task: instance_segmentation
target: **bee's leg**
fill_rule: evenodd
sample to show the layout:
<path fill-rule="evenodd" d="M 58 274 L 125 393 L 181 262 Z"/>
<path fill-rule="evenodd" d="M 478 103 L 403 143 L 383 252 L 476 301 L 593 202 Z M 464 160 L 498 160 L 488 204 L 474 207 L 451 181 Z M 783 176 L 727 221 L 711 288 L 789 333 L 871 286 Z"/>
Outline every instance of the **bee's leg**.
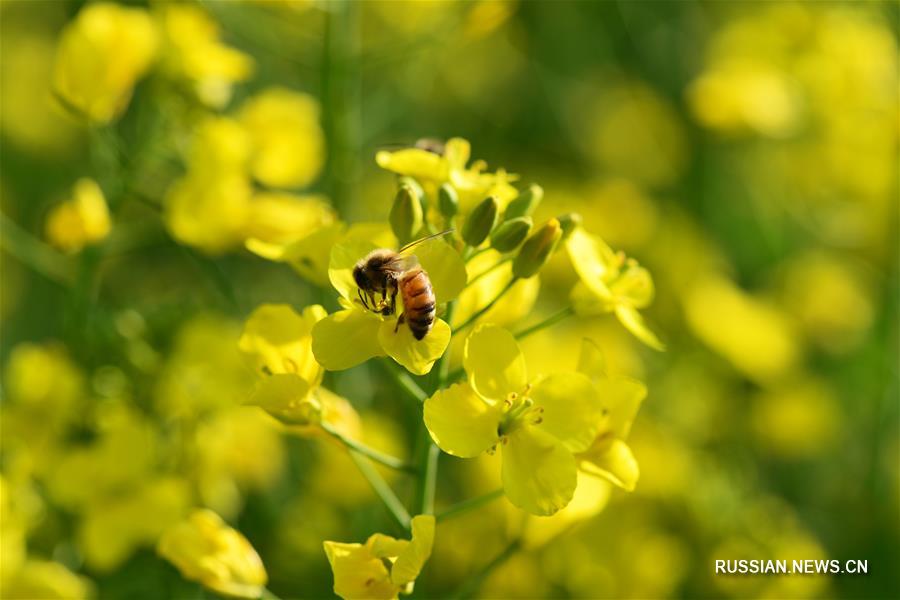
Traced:
<path fill-rule="evenodd" d="M 398 333 L 397 332 L 400 326 L 404 321 L 405 314 L 401 314 L 399 317 L 395 326 L 394 333 Z"/>
<path fill-rule="evenodd" d="M 359 299 L 367 310 L 371 310 L 371 309 L 364 296 L 361 289 L 357 289 Z"/>
<path fill-rule="evenodd" d="M 390 302 L 390 308 L 391 314 L 395 314 L 396 308 L 396 301 L 398 290 L 395 286 L 392 292 Z"/>

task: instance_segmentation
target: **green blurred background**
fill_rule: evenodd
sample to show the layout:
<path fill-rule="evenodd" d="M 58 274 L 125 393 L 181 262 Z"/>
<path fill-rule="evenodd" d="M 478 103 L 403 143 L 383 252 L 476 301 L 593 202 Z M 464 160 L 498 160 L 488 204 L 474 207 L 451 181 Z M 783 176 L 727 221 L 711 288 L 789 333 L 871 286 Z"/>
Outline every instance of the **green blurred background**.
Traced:
<path fill-rule="evenodd" d="M 4 596 L 16 597 L 27 561 L 53 561 L 90 580 L 57 584 L 111 598 L 202 597 L 203 591 L 154 554 L 155 523 L 199 504 L 213 508 L 248 537 L 265 561 L 272 591 L 283 597 L 329 597 L 332 581 L 321 540 L 361 541 L 375 531 L 393 532 L 390 520 L 340 449 L 284 433 L 255 409 L 240 406 L 253 382 L 235 346 L 244 318 L 262 302 L 335 305 L 332 294 L 240 248 L 212 254 L 171 239 L 159 210 L 168 188 L 184 171 L 184 142 L 201 113 L 233 114 L 249 97 L 276 84 L 317 98 L 325 144 L 322 171 L 298 192 L 326 194 L 346 222 L 384 221 L 391 203 L 393 178 L 374 164 L 375 151 L 409 145 L 421 137 L 470 139 L 475 156 L 545 187 L 539 218 L 578 210 L 587 227 L 652 270 L 658 292 L 647 318 L 668 345 L 665 354 L 643 348 L 609 317 L 569 321 L 523 343 L 535 371 L 573 368 L 582 335 L 598 340 L 613 371 L 642 379 L 650 389 L 629 441 L 642 468 L 636 492 L 613 491 L 604 511 L 513 556 L 486 578 L 479 597 L 827 597 L 888 598 L 900 594 L 900 447 L 898 403 L 898 4 L 890 2 L 199 2 L 227 45 L 253 58 L 254 70 L 219 107 L 203 106 L 159 68 L 140 80 L 123 116 L 101 127 L 79 124 L 53 101 L 51 81 L 59 32 L 82 8 L 82 1 L 0 1 L 0 180 L 3 220 L 0 357 L 4 366 L 2 420 Z M 444 597 L 499 552 L 516 511 L 503 502 L 439 527 L 434 555 L 416 585 L 417 597 Z M 364 366 L 326 379 L 362 413 L 370 443 L 401 455 L 413 446 L 416 416 L 399 403 L 377 367 Z M 49 249 L 44 232 L 48 215 L 82 176 L 97 180 L 109 204 L 114 227 L 104 242 L 69 256 Z M 869 573 L 861 576 L 716 577 L 715 558 L 868 558 Z M 443 456 L 438 495 L 440 506 L 495 488 L 491 459 L 465 462 Z M 549 314 L 565 304 L 576 278 L 562 252 L 547 268 L 532 315 Z M 157 15 L 165 2 L 133 3 Z M 38 570 L 28 576 L 43 581 L 61 575 Z"/>

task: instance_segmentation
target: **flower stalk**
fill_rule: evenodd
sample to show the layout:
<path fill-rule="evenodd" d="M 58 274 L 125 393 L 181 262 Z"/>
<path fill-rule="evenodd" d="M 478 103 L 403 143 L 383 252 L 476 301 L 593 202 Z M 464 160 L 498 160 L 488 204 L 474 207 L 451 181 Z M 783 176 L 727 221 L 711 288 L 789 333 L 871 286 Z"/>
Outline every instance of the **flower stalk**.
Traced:
<path fill-rule="evenodd" d="M 351 449 L 349 454 L 361 473 L 367 480 L 372 488 L 380 498 L 387 509 L 396 522 L 405 530 L 409 530 L 411 518 L 405 507 L 384 479 L 373 466 L 367 457 L 356 451 Z"/>
<path fill-rule="evenodd" d="M 400 459 L 381 452 L 353 439 L 349 438 L 323 421 L 320 425 L 324 431 L 343 444 L 350 450 L 354 451 L 380 464 L 393 469 L 409 472 L 416 472 L 416 467 Z"/>

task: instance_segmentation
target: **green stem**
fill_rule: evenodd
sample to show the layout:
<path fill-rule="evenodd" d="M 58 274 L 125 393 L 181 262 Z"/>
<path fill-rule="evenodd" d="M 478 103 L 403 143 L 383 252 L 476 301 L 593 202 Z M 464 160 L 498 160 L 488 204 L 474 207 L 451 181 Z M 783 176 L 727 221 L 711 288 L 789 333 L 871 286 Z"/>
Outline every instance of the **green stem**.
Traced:
<path fill-rule="evenodd" d="M 429 397 L 426 393 L 412 378 L 405 370 L 401 371 L 391 359 L 385 359 L 381 362 L 384 368 L 392 378 L 397 385 L 411 398 L 421 404 Z"/>
<path fill-rule="evenodd" d="M 453 505 L 437 514 L 435 519 L 439 522 L 455 517 L 487 504 L 504 495 L 504 490 L 501 488 L 487 494 L 462 501 Z"/>
<path fill-rule="evenodd" d="M 468 253 L 465 257 L 466 262 L 468 262 L 479 255 L 491 249 L 491 246 L 487 246 L 480 249 L 474 249 Z"/>
<path fill-rule="evenodd" d="M 68 286 L 74 284 L 76 277 L 75 264 L 70 257 L 61 254 L 33 236 L 4 214 L 0 212 L 0 246 L 11 255 L 35 271 L 56 282 Z"/>
<path fill-rule="evenodd" d="M 450 598 L 454 599 L 462 600 L 473 597 L 491 573 L 515 554 L 521 548 L 521 540 L 518 537 L 510 542 L 506 548 L 486 565 L 470 577 Z"/>
<path fill-rule="evenodd" d="M 361 7 L 351 0 L 338 0 L 330 3 L 326 12 L 325 45 L 322 66 L 322 89 L 325 111 L 323 120 L 329 145 L 329 157 L 326 176 L 332 201 L 339 213 L 346 213 L 352 198 L 352 188 L 356 179 L 356 167 L 360 144 L 359 135 L 360 128 L 359 25 L 359 14 Z"/>
<path fill-rule="evenodd" d="M 466 283 L 466 288 L 471 286 L 484 277 L 493 272 L 498 268 L 507 263 L 512 261 L 512 257 L 507 257 L 502 259 L 490 267 L 479 273 Z"/>
<path fill-rule="evenodd" d="M 555 324 L 574 314 L 574 309 L 571 305 L 548 317 L 542 321 L 530 327 L 516 333 L 513 335 L 517 339 L 523 339 L 545 328 Z"/>
<path fill-rule="evenodd" d="M 423 422 L 420 424 L 419 443 L 422 449 L 420 459 L 420 477 L 416 492 L 415 505 L 419 510 L 419 514 L 434 514 L 434 503 L 438 465 L 440 450 L 433 442 L 429 433 Z M 434 368 L 435 375 L 433 377 L 432 393 L 436 392 L 445 386 L 449 363 L 449 358 L 446 351 L 438 360 Z M 449 302 L 446 313 L 444 318 L 449 322 L 452 318 L 455 308 L 455 302 Z"/>
<path fill-rule="evenodd" d="M 322 421 L 321 426 L 323 430 L 346 446 L 351 450 L 355 451 L 378 463 L 393 469 L 410 472 L 416 472 L 416 467 L 398 458 L 385 454 L 362 443 L 347 437 L 326 423 Z"/>
<path fill-rule="evenodd" d="M 397 497 L 391 488 L 366 457 L 351 449 L 349 453 L 359 470 L 382 501 L 392 516 L 396 521 L 404 530 L 408 530 L 410 525 L 410 516 L 403 504 Z"/>
<path fill-rule="evenodd" d="M 453 330 L 454 334 L 468 327 L 492 308 L 513 286 L 518 280 L 517 278 L 513 277 L 501 291 L 489 302 L 483 307 L 471 316 L 464 322 Z"/>

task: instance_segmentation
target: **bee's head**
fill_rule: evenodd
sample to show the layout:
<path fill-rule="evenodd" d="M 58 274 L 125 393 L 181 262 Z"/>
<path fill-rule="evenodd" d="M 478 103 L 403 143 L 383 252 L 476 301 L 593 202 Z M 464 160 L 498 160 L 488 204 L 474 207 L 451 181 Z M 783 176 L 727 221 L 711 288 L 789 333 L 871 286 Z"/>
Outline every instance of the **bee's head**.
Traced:
<path fill-rule="evenodd" d="M 361 261 L 355 265 L 353 269 L 353 278 L 359 288 L 367 291 L 371 286 L 369 282 L 369 278 L 367 275 L 367 270 L 365 262 Z"/>

